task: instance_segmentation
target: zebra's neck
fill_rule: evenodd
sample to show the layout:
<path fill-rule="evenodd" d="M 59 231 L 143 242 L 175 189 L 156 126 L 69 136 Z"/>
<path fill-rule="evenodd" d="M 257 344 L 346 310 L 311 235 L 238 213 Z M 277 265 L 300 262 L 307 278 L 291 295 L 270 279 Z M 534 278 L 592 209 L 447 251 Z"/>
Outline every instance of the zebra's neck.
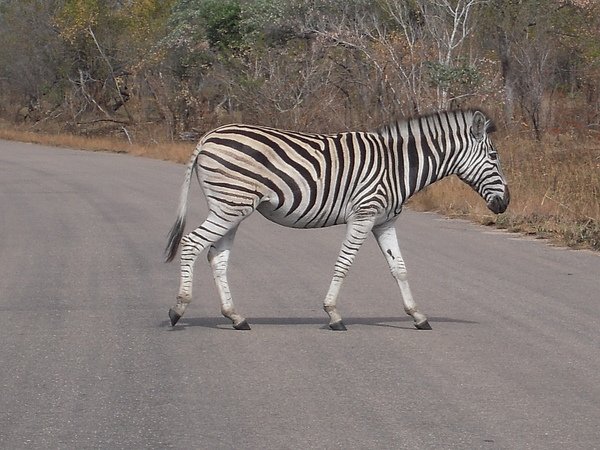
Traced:
<path fill-rule="evenodd" d="M 447 111 L 408 119 L 395 122 L 380 129 L 378 133 L 383 139 L 392 157 L 392 163 L 390 169 L 393 173 L 392 181 L 400 194 L 403 202 L 425 187 L 447 176 L 455 173 L 457 156 L 467 144 L 466 136 L 469 111 Z"/>

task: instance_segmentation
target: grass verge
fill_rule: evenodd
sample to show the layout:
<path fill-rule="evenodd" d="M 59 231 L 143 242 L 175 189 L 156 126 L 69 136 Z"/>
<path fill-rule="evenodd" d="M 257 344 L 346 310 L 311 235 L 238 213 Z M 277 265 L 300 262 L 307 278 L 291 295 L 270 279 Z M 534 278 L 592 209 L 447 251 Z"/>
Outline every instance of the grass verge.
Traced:
<path fill-rule="evenodd" d="M 0 128 L 0 139 L 19 141 L 59 147 L 96 151 L 103 151 L 117 153 L 123 153 L 182 163 L 188 160 L 194 144 L 189 142 L 131 143 L 122 139 L 111 137 L 89 137 L 63 133 L 45 133 L 9 128 Z"/>

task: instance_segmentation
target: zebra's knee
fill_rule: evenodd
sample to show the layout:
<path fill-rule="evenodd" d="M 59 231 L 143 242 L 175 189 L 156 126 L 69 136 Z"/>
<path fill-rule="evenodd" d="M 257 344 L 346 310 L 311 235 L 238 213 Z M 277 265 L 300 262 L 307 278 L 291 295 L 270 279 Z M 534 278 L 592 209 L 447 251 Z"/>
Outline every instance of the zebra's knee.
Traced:
<path fill-rule="evenodd" d="M 391 269 L 391 273 L 393 277 L 397 280 L 402 281 L 406 281 L 408 280 L 408 276 L 407 271 L 405 268 L 397 267 L 392 267 Z"/>

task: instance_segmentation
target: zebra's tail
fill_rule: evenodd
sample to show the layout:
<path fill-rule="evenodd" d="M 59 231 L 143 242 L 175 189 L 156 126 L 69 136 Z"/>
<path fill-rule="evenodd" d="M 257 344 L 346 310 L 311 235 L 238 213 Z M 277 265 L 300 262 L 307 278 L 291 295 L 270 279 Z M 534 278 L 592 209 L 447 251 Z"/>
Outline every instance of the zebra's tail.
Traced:
<path fill-rule="evenodd" d="M 181 189 L 180 198 L 177 214 L 177 218 L 168 235 L 168 242 L 165 251 L 165 262 L 171 262 L 177 253 L 178 248 L 185 229 L 187 211 L 188 195 L 193 172 L 196 167 L 197 161 L 201 148 L 201 143 L 196 148 L 188 164 L 183 184 Z"/>

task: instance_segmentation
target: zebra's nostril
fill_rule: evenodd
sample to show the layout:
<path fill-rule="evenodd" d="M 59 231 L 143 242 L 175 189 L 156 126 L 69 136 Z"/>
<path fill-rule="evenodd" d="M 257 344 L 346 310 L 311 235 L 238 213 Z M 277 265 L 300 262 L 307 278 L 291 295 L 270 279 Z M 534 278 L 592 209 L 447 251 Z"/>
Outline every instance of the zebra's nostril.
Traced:
<path fill-rule="evenodd" d="M 507 197 L 506 192 L 503 197 L 495 196 L 487 203 L 487 207 L 495 214 L 499 214 L 505 212 L 509 203 Z"/>

